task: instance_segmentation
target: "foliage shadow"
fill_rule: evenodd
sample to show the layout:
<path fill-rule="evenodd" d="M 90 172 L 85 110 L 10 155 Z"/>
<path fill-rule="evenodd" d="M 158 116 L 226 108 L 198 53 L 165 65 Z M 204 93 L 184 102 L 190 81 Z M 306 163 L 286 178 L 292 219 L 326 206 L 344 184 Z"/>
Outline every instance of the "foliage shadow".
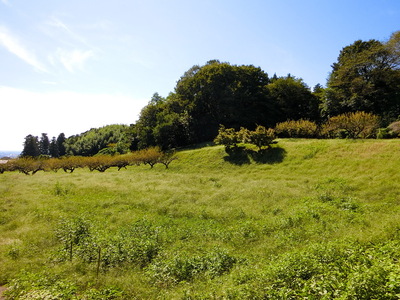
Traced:
<path fill-rule="evenodd" d="M 261 149 L 263 150 L 256 151 L 252 150 L 248 150 L 249 154 L 254 161 L 258 163 L 265 164 L 272 164 L 281 163 L 284 159 L 286 155 L 286 150 L 280 147 L 272 147 L 274 148 Z"/>
<path fill-rule="evenodd" d="M 250 164 L 251 159 L 257 163 L 264 164 L 272 164 L 281 163 L 284 159 L 286 155 L 286 150 L 280 147 L 275 147 L 263 149 L 257 151 L 252 149 L 247 149 L 244 147 L 237 147 L 233 150 L 227 151 L 228 155 L 224 157 L 224 160 L 228 162 L 233 164 L 238 165 Z"/>
<path fill-rule="evenodd" d="M 224 160 L 228 162 L 233 164 L 238 165 L 250 164 L 250 159 L 247 152 L 245 147 L 241 146 L 240 146 L 235 147 L 230 149 L 228 148 L 225 149 L 228 155 L 224 157 Z"/>

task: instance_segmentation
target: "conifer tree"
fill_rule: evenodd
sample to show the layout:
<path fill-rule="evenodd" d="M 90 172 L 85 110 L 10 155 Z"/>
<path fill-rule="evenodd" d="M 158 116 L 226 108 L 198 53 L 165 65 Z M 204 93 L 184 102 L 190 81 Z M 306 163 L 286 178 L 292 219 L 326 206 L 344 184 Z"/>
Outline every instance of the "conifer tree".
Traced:
<path fill-rule="evenodd" d="M 47 133 L 42 133 L 41 137 L 40 138 L 39 144 L 40 154 L 43 155 L 49 155 L 49 149 L 50 143 L 49 139 L 47 135 Z"/>
<path fill-rule="evenodd" d="M 57 147 L 58 151 L 58 155 L 61 156 L 62 156 L 66 155 L 66 151 L 65 144 L 66 138 L 64 133 L 60 133 L 56 140 Z"/>
<path fill-rule="evenodd" d="M 56 138 L 54 137 L 53 137 L 50 143 L 49 148 L 49 153 L 51 157 L 58 157 L 60 156 L 58 147 Z"/>
<path fill-rule="evenodd" d="M 36 157 L 40 155 L 40 151 L 38 137 L 30 134 L 29 135 L 25 137 L 24 147 L 22 152 L 21 155 L 21 156 L 26 157 Z"/>

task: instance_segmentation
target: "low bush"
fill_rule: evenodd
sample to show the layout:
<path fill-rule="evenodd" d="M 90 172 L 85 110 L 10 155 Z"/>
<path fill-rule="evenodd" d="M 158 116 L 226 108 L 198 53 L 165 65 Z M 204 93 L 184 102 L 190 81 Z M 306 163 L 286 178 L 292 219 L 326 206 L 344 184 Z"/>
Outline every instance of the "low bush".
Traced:
<path fill-rule="evenodd" d="M 198 255 L 189 257 L 185 255 L 179 255 L 169 258 L 161 257 L 148 267 L 148 272 L 155 282 L 162 285 L 169 285 L 176 284 L 183 281 L 191 281 L 197 276 L 204 275 L 209 276 L 212 278 L 228 273 L 238 261 L 238 259 L 230 255 L 226 251 L 220 250 L 216 250 L 206 255 Z"/>
<path fill-rule="evenodd" d="M 278 136 L 282 138 L 314 138 L 318 136 L 318 127 L 316 123 L 308 120 L 291 120 L 276 124 L 275 131 Z"/>
<path fill-rule="evenodd" d="M 377 139 L 388 139 L 396 137 L 390 130 L 389 128 L 379 128 L 377 131 Z"/>
<path fill-rule="evenodd" d="M 240 135 L 236 132 L 234 128 L 226 128 L 225 126 L 221 125 L 220 126 L 217 137 L 214 139 L 214 143 L 222 145 L 224 145 L 226 150 L 228 150 L 233 147 L 237 147 L 237 144 L 242 142 L 242 139 Z M 242 130 L 243 133 L 246 130 Z"/>
<path fill-rule="evenodd" d="M 158 254 L 161 248 L 161 243 L 158 238 L 159 229 L 146 220 L 140 220 L 129 226 L 122 227 L 116 232 L 103 232 L 99 230 L 87 219 L 82 217 L 78 217 L 61 221 L 56 231 L 56 237 L 62 243 L 62 247 L 55 254 L 54 261 L 59 262 L 77 259 L 85 263 L 97 263 L 99 269 L 106 270 L 109 268 L 126 265 L 134 265 L 143 268 L 149 264 Z"/>
<path fill-rule="evenodd" d="M 398 121 L 391 123 L 388 127 L 389 131 L 393 136 L 394 137 L 400 137 L 400 121 Z"/>
<path fill-rule="evenodd" d="M 276 137 L 275 132 L 272 128 L 267 129 L 262 126 L 257 126 L 257 128 L 253 131 L 249 131 L 249 132 L 243 140 L 245 143 L 249 143 L 254 145 L 257 146 L 259 151 L 263 149 L 265 147 L 270 148 L 271 144 L 274 144 L 274 141 Z"/>
<path fill-rule="evenodd" d="M 369 245 L 352 244 L 344 245 L 337 244 L 313 245 L 303 250 L 288 253 L 276 259 L 266 268 L 257 272 L 240 274 L 236 280 L 237 285 L 228 292 L 236 298 L 251 299 L 397 299 L 400 288 L 398 258 L 398 242 L 389 242 L 385 244 Z"/>
<path fill-rule="evenodd" d="M 259 151 L 265 147 L 269 148 L 272 144 L 277 143 L 274 141 L 276 137 L 274 129 L 267 129 L 263 126 L 258 126 L 253 132 L 245 128 L 241 128 L 239 132 L 232 128 L 226 128 L 221 124 L 219 130 L 217 137 L 214 139 L 214 143 L 224 145 L 227 153 L 235 152 L 234 150 L 238 148 L 238 143 L 247 143 L 255 145 Z"/>
<path fill-rule="evenodd" d="M 321 134 L 325 137 L 330 138 L 349 138 L 353 139 L 362 138 L 370 138 L 375 137 L 377 130 L 379 126 L 379 120 L 378 116 L 368 113 L 360 111 L 362 112 L 347 113 L 329 118 L 327 122 L 322 126 Z"/>

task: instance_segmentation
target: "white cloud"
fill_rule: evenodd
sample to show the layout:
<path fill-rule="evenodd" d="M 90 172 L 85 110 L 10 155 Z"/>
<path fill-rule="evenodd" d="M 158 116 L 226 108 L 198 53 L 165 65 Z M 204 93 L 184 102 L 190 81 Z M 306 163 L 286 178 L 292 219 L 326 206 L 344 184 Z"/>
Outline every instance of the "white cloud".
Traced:
<path fill-rule="evenodd" d="M 7 0 L 1 0 L 2 3 L 8 6 L 10 5 L 9 1 Z"/>
<path fill-rule="evenodd" d="M 0 119 L 0 150 L 22 150 L 22 146 L 24 139 L 28 134 L 39 135 L 42 133 L 47 133 L 49 137 L 56 136 L 62 132 L 68 136 L 81 133 L 92 128 L 113 124 L 128 124 L 135 123 L 141 110 L 147 103 L 148 99 L 139 99 L 132 97 L 123 95 L 101 94 L 82 94 L 74 92 L 62 91 L 47 93 L 41 93 L 1 86 L 0 87 L 0 99 L 2 99 L 2 116 Z"/>
<path fill-rule="evenodd" d="M 58 49 L 56 53 L 56 59 L 61 62 L 61 63 L 68 71 L 72 73 L 76 70 L 81 70 L 81 72 L 84 68 L 84 65 L 88 59 L 94 57 L 94 52 L 91 50 L 87 50 L 85 51 L 76 49 L 71 51 L 66 50 L 62 49 Z M 54 63 L 54 58 L 53 56 L 50 60 Z"/>
<path fill-rule="evenodd" d="M 45 66 L 40 63 L 37 59 L 34 54 L 27 50 L 18 39 L 18 38 L 14 36 L 4 27 L 0 27 L 0 44 L 4 47 L 10 52 L 18 57 L 27 63 L 32 66 L 37 70 L 43 72 L 47 72 Z"/>

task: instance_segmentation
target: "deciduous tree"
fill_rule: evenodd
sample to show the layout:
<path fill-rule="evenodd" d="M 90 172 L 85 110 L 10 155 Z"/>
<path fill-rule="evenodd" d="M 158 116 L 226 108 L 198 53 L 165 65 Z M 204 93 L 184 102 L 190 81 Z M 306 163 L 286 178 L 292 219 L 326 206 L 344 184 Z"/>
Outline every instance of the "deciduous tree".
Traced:
<path fill-rule="evenodd" d="M 300 79 L 289 75 L 286 77 L 281 77 L 276 79 L 268 85 L 268 88 L 272 97 L 275 98 L 278 104 L 279 121 L 306 119 L 315 121 L 318 120 L 320 115 L 319 110 L 319 100 L 317 96 L 312 93 L 307 85 Z"/>

